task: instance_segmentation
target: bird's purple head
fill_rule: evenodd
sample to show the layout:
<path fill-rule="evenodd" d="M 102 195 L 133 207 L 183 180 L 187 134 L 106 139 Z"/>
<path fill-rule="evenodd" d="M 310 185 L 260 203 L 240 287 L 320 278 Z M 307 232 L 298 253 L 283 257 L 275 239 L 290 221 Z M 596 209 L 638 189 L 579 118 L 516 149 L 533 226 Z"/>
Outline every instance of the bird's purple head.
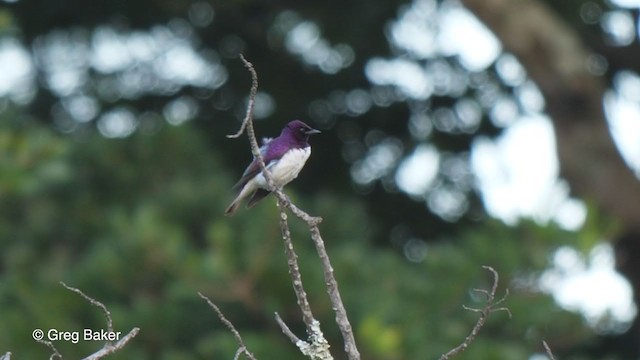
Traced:
<path fill-rule="evenodd" d="M 282 131 L 282 135 L 286 133 L 290 134 L 298 141 L 303 143 L 307 143 L 310 135 L 320 133 L 320 131 L 311 127 L 305 123 L 299 120 L 294 120 L 289 122 Z"/>

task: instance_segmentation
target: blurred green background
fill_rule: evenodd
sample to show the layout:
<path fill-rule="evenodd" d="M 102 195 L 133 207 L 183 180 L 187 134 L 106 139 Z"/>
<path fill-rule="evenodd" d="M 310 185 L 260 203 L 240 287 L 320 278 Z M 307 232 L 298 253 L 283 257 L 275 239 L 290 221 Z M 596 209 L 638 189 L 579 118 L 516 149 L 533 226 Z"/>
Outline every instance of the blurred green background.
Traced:
<path fill-rule="evenodd" d="M 500 294 L 508 287 L 512 320 L 503 312 L 494 313 L 480 335 L 460 359 L 545 359 L 541 341 L 546 339 L 560 359 L 627 359 L 639 357 L 637 324 L 605 313 L 589 319 L 578 309 L 559 305 L 541 280 L 557 263 L 557 249 L 571 249 L 587 264 L 593 248 L 628 234 L 632 226 L 601 206 L 596 195 L 580 194 L 588 214 L 580 226 L 568 230 L 550 217 L 516 216 L 516 221 L 504 221 L 486 211 L 471 163 L 474 140 L 498 138 L 508 126 L 501 124 L 490 104 L 503 97 L 515 103 L 513 118 L 529 112 L 518 97 L 522 89 L 506 80 L 494 60 L 482 69 L 470 69 L 455 55 L 437 50 L 420 57 L 393 42 L 394 27 L 404 16 L 422 14 L 425 27 L 437 32 L 440 12 L 461 5 L 448 1 L 210 1 L 120 0 L 95 2 L 0 0 L 0 204 L 0 353 L 11 351 L 16 359 L 48 358 L 50 350 L 30 338 L 34 328 L 74 331 L 106 328 L 102 312 L 59 284 L 62 280 L 108 306 L 118 332 L 140 327 L 140 334 L 112 359 L 231 359 L 237 348 L 234 338 L 197 294 L 198 290 L 218 304 L 258 359 L 296 359 L 303 358 L 277 327 L 272 314 L 278 312 L 300 337 L 305 333 L 287 272 L 274 199 L 227 219 L 222 213 L 234 195 L 231 187 L 251 158 L 247 140 L 225 138 L 237 130 L 245 109 L 251 79 L 237 56 L 242 52 L 256 67 L 260 81 L 255 124 L 259 136 L 274 136 L 290 119 L 301 118 L 324 132 L 312 139 L 313 153 L 302 174 L 285 190 L 302 209 L 324 218 L 321 227 L 363 359 L 433 359 L 459 344 L 475 324 L 477 314 L 462 309 L 462 304 L 479 308 L 484 300 L 471 290 L 491 286 L 491 275 L 480 267 L 488 264 L 501 273 Z M 552 11 L 589 46 L 605 43 L 614 51 L 637 52 L 637 45 L 606 42 L 612 35 L 598 20 L 614 13 L 637 17 L 637 9 L 624 9 L 609 3 L 575 0 L 553 5 Z M 310 301 L 337 358 L 343 358 L 341 338 L 324 288 L 321 268 L 304 224 L 290 220 Z M 414 94 L 392 79 L 383 84 L 371 80 L 371 60 L 380 58 L 412 62 L 429 69 L 434 87 L 428 94 Z M 434 148 L 440 159 L 435 173 L 418 194 L 399 187 L 397 175 L 404 160 L 425 144 Z M 102 342 L 54 342 L 66 359 L 81 358 L 99 349 Z M 637 236 L 617 249 L 618 258 L 636 259 Z M 613 88 L 618 67 L 613 57 L 607 70 L 596 76 Z M 472 104 L 472 125 L 461 111 L 444 114 L 442 110 Z M 625 272 L 632 281 L 639 273 Z"/>

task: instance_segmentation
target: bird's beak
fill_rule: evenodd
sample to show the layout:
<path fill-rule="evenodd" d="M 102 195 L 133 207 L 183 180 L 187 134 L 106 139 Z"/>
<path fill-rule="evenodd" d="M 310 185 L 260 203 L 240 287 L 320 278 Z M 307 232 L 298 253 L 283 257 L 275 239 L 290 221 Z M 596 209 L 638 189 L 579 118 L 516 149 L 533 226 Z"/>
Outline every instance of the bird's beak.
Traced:
<path fill-rule="evenodd" d="M 321 133 L 321 131 L 316 129 L 310 129 L 306 131 L 307 136 L 308 135 L 317 134 Z"/>

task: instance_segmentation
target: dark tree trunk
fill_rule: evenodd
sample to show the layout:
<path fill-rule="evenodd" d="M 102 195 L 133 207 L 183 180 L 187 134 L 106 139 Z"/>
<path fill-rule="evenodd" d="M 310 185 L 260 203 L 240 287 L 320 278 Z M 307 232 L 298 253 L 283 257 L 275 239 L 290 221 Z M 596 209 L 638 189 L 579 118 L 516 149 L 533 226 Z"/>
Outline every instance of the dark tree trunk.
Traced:
<path fill-rule="evenodd" d="M 640 183 L 621 157 L 611 137 L 603 109 L 603 97 L 607 86 L 606 79 L 589 73 L 586 64 L 591 52 L 576 32 L 542 2 L 534 0 L 462 0 L 463 4 L 479 18 L 501 41 L 506 51 L 515 55 L 527 70 L 529 76 L 539 87 L 546 101 L 546 111 L 553 121 L 562 177 L 566 179 L 575 195 L 593 202 L 603 211 L 619 220 L 625 229 L 615 244 L 619 270 L 630 282 L 634 290 L 636 304 L 640 309 L 640 235 L 637 231 L 640 221 Z M 636 345 L 634 357 L 640 356 L 640 331 L 636 320 L 630 331 Z"/>

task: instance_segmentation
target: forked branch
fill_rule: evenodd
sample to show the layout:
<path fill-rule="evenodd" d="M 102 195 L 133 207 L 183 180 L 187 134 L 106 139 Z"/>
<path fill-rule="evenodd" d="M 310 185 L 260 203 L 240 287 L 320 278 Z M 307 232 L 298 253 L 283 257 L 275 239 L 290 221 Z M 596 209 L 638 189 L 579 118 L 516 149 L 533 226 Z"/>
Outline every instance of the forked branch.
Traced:
<path fill-rule="evenodd" d="M 257 360 L 254 356 L 248 349 L 239 333 L 235 328 L 233 324 L 226 318 L 217 305 L 212 302 L 209 298 L 202 294 L 203 293 L 198 292 L 198 294 L 202 299 L 206 301 L 211 308 L 215 311 L 221 321 L 231 332 L 234 336 L 239 346 L 234 359 L 238 359 L 240 354 L 244 353 L 248 358 L 252 360 Z"/>
<path fill-rule="evenodd" d="M 483 268 L 491 272 L 493 276 L 493 284 L 490 290 L 480 289 L 472 289 L 476 292 L 485 296 L 486 298 L 486 303 L 484 307 L 480 308 L 473 308 L 463 305 L 463 308 L 470 311 L 480 313 L 480 317 L 473 328 L 471 332 L 460 345 L 459 345 L 440 357 L 440 360 L 446 360 L 466 350 L 476 337 L 486 322 L 490 314 L 497 311 L 505 311 L 511 318 L 511 313 L 508 308 L 499 306 L 506 300 L 506 298 L 509 294 L 507 289 L 504 296 L 499 299 L 495 298 L 499 281 L 499 276 L 496 270 L 489 266 L 483 266 Z"/>
<path fill-rule="evenodd" d="M 281 188 L 276 187 L 260 153 L 253 126 L 253 110 L 258 84 L 257 74 L 252 64 L 241 55 L 241 60 L 252 75 L 252 86 L 245 117 L 238 132 L 227 137 L 237 138 L 246 130 L 254 157 L 257 159 L 269 187 L 277 198 L 280 215 L 280 223 L 281 231 L 285 244 L 285 249 L 288 259 L 289 270 L 299 306 L 303 314 L 303 320 L 306 324 L 310 342 L 308 343 L 292 337 L 290 331 L 278 316 L 277 319 L 283 330 L 301 350 L 304 353 L 312 358 L 325 359 L 331 358 L 326 341 L 320 331 L 319 322 L 314 319 L 303 286 L 296 255 L 291 239 L 286 210 L 290 209 L 293 214 L 302 220 L 308 225 L 311 236 L 322 263 L 327 291 L 335 313 L 337 324 L 343 336 L 345 352 L 350 360 L 360 359 L 360 355 L 356 345 L 352 329 L 338 289 L 338 284 L 333 274 L 333 270 L 318 227 L 323 218 L 310 215 L 293 204 L 287 195 L 283 193 Z M 307 352 L 302 348 L 321 350 L 321 353 L 314 355 Z"/>
<path fill-rule="evenodd" d="M 95 360 L 100 359 L 108 355 L 112 354 L 121 349 L 132 339 L 137 335 L 140 329 L 138 327 L 134 327 L 129 333 L 115 342 L 107 341 L 101 349 L 94 353 L 84 358 L 83 360 Z M 104 304 L 92 298 L 85 294 L 80 290 L 76 288 L 68 286 L 64 282 L 60 282 L 60 284 L 69 290 L 78 294 L 91 304 L 101 309 L 105 316 L 107 323 L 107 332 L 112 333 L 114 332 L 113 325 L 113 321 L 110 312 Z M 56 349 L 51 342 L 42 340 L 37 341 L 44 344 L 52 349 L 53 353 L 50 358 L 57 358 L 62 359 L 62 355 Z"/>

